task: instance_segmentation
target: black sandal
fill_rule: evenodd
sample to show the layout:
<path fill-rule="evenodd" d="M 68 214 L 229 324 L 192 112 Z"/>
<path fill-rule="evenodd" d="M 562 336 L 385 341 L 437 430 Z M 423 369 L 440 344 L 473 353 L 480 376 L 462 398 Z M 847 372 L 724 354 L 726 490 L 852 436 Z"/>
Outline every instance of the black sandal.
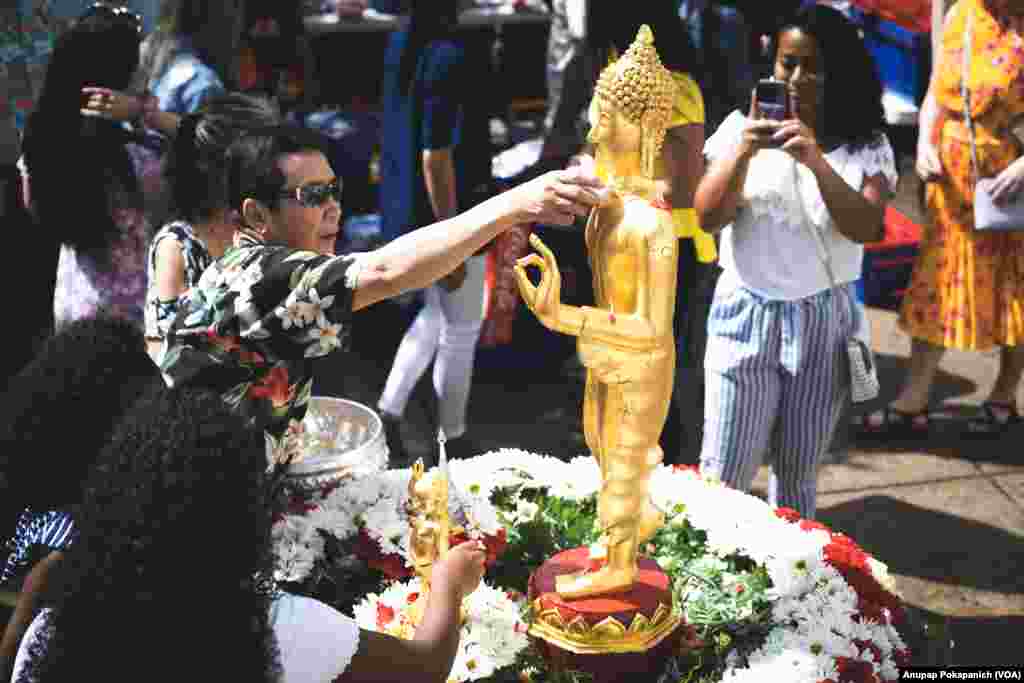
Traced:
<path fill-rule="evenodd" d="M 890 406 L 860 416 L 854 423 L 857 437 L 869 439 L 918 438 L 927 436 L 931 427 L 931 421 L 930 412 L 927 408 L 921 412 L 909 413 L 895 409 Z M 880 416 L 880 420 L 877 425 L 871 420 L 875 416 Z"/>
<path fill-rule="evenodd" d="M 999 438 L 1016 425 L 1023 421 L 1014 404 L 1006 402 L 986 401 L 980 405 L 982 415 L 967 420 L 964 435 L 969 437 L 984 438 Z M 1005 413 L 1005 417 L 1000 417 L 1001 413 Z"/>

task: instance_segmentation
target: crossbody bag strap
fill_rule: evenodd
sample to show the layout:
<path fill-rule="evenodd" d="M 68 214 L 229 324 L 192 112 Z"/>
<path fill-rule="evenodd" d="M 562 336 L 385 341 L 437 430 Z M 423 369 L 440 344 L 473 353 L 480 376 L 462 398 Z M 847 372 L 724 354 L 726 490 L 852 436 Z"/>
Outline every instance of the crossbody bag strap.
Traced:
<path fill-rule="evenodd" d="M 792 164 L 794 190 L 801 215 L 802 221 L 814 242 L 819 259 L 826 271 L 830 284 L 831 289 L 835 289 L 836 285 L 831 256 L 824 242 L 823 236 L 810 219 L 803 201 L 803 197 L 800 189 L 801 181 L 798 162 Z"/>
<path fill-rule="evenodd" d="M 970 103 L 971 95 L 968 81 L 970 77 L 971 55 L 973 44 L 973 29 L 974 11 L 972 7 L 967 7 L 967 12 L 962 49 L 961 93 L 964 109 L 964 117 L 968 132 L 972 167 L 976 182 L 980 177 L 976 143 L 974 121 L 972 117 Z"/>

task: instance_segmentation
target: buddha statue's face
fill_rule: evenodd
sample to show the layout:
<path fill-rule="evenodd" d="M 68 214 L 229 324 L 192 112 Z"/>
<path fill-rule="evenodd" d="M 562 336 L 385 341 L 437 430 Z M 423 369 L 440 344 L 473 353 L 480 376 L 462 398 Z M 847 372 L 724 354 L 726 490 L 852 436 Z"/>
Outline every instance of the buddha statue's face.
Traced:
<path fill-rule="evenodd" d="M 601 97 L 594 95 L 588 113 L 588 118 L 591 128 L 589 139 L 599 150 L 614 159 L 623 160 L 624 156 L 640 154 L 642 137 L 642 128 L 628 119 L 623 112 Z"/>

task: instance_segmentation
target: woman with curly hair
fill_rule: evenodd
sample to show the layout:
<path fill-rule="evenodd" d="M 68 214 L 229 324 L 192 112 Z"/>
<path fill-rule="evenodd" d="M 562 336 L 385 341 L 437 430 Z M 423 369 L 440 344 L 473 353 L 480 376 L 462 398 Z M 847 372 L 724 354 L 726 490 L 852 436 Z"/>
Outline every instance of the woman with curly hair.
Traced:
<path fill-rule="evenodd" d="M 773 77 L 787 86 L 791 103 L 788 121 L 762 118 L 755 98 L 748 117 L 737 111 L 728 117 L 704 146 L 711 164 L 697 191 L 696 204 L 703 228 L 722 232 L 721 274 L 709 316 L 706 367 L 707 396 L 701 466 L 736 488 L 748 490 L 765 455 L 771 453 L 773 474 L 770 489 L 772 503 L 795 508 L 807 519 L 815 514 L 816 466 L 828 446 L 851 391 L 846 344 L 864 320 L 851 286 L 860 276 L 864 244 L 883 238 L 884 206 L 898 182 L 893 152 L 883 130 L 882 88 L 870 56 L 855 28 L 839 11 L 818 4 L 802 10 L 776 33 Z"/>
<path fill-rule="evenodd" d="M 292 683 L 330 683 L 334 681 L 445 681 L 457 650 L 460 601 L 478 585 L 484 569 L 484 552 L 477 541 L 458 546 L 436 567 L 428 605 L 415 639 L 407 641 L 359 629 L 353 620 L 313 599 L 277 592 L 273 580 L 272 521 L 277 509 L 277 475 L 267 475 L 264 440 L 210 392 L 176 390 L 148 395 L 126 419 L 100 458 L 86 485 L 80 535 L 66 565 L 62 594 L 55 606 L 36 617 L 19 649 L 13 680 L 23 683 L 93 679 L 114 683 L 144 680 L 228 680 Z M 97 615 L 102 615 L 104 628 L 97 628 Z"/>
<path fill-rule="evenodd" d="M 196 284 L 206 267 L 224 254 L 231 245 L 237 222 L 236 214 L 229 208 L 225 183 L 225 157 L 228 147 L 246 130 L 273 125 L 280 121 L 279 111 L 269 100 L 237 93 L 230 93 L 214 97 L 195 114 L 184 117 L 177 137 L 165 162 L 164 172 L 170 201 L 169 215 L 174 217 L 159 230 L 150 243 L 148 261 L 148 290 L 145 313 L 146 337 L 151 356 L 158 358 L 168 328 L 177 312 L 179 296 Z"/>
<path fill-rule="evenodd" d="M 94 315 L 101 310 L 130 319 L 142 326 L 146 284 L 145 265 L 147 222 L 144 210 L 148 200 L 159 192 L 159 158 L 138 144 L 119 123 L 80 116 L 81 88 L 90 82 L 113 88 L 124 88 L 130 83 L 139 59 L 140 25 L 135 16 L 99 2 L 87 11 L 56 42 L 37 107 L 29 118 L 24 143 L 24 156 L 21 163 L 25 201 L 41 231 L 52 236 L 54 244 L 50 255 L 56 275 L 54 302 L 55 326 Z M 50 264 L 34 264 L 48 271 Z"/>
<path fill-rule="evenodd" d="M 4 399 L 4 420 L 0 430 L 0 498 L 21 508 L 14 537 L 9 541 L 9 556 L 0 569 L 0 584 L 22 578 L 34 558 L 44 557 L 26 576 L 16 610 L 0 644 L 0 679 L 6 680 L 20 637 L 30 622 L 48 582 L 47 578 L 75 537 L 77 514 L 73 509 L 82 497 L 82 485 L 88 470 L 104 446 L 119 419 L 150 385 L 160 386 L 160 374 L 147 355 L 141 330 L 125 319 L 102 317 L 75 321 L 43 344 L 36 358 L 9 382 Z"/>

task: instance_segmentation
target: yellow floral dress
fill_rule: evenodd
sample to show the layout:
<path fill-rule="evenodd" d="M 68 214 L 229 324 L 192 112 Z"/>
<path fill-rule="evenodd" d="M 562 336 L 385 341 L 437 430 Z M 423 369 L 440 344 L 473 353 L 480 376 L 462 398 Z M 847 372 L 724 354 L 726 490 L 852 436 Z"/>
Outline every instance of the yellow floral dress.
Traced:
<path fill-rule="evenodd" d="M 973 46 L 969 79 L 971 115 L 975 123 L 978 160 L 981 176 L 994 177 L 1023 153 L 1010 132 L 1011 126 L 1024 112 L 1024 36 L 1000 19 L 993 3 L 982 0 L 962 0 L 955 5 L 943 35 L 941 63 L 933 78 L 932 91 L 942 111 L 936 130 L 939 153 L 946 175 L 926 187 L 929 224 L 924 226 L 920 252 L 902 308 L 900 324 L 912 337 L 946 348 L 977 350 L 1024 344 L 1024 232 L 975 232 L 973 222 L 973 192 L 974 178 L 961 87 L 964 32 L 969 11 L 973 13 Z"/>

